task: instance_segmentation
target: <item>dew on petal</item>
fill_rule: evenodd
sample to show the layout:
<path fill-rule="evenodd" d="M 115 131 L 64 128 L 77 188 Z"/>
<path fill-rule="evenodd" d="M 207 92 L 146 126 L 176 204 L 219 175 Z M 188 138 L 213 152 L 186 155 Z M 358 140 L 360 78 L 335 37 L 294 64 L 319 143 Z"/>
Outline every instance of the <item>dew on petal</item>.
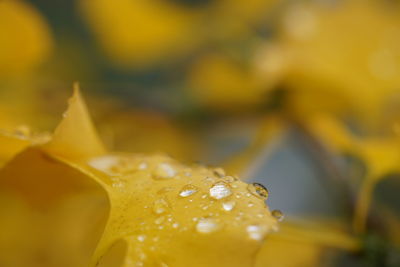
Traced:
<path fill-rule="evenodd" d="M 211 233 L 216 231 L 219 227 L 217 223 L 214 219 L 210 218 L 202 218 L 197 222 L 196 227 L 197 232 L 206 234 Z"/>
<path fill-rule="evenodd" d="M 248 225 L 246 229 L 247 232 L 250 239 L 256 240 L 259 241 L 263 239 L 266 234 L 266 228 L 259 225 Z"/>
<path fill-rule="evenodd" d="M 267 199 L 269 194 L 267 189 L 261 184 L 257 183 L 251 183 L 253 184 L 249 184 L 247 188 L 248 188 L 249 192 L 258 197 L 265 200 Z"/>
<path fill-rule="evenodd" d="M 220 168 L 215 168 L 213 171 L 214 175 L 220 178 L 224 177 L 226 175 L 224 169 Z"/>
<path fill-rule="evenodd" d="M 219 182 L 215 184 L 210 188 L 209 193 L 210 197 L 214 198 L 215 199 L 221 199 L 227 197 L 232 194 L 232 193 L 228 185 L 224 182 Z"/>
<path fill-rule="evenodd" d="M 142 162 L 138 165 L 138 169 L 140 170 L 144 170 L 147 169 L 148 165 L 146 162 Z"/>
<path fill-rule="evenodd" d="M 175 177 L 175 176 L 177 173 L 174 167 L 171 165 L 167 163 L 161 163 L 154 169 L 153 174 L 153 178 L 156 179 L 169 179 Z"/>
<path fill-rule="evenodd" d="M 93 158 L 88 161 L 88 165 L 96 169 L 109 175 L 115 175 L 117 174 L 113 169 L 119 164 L 120 160 L 120 158 L 116 156 L 112 155 L 107 155 L 105 156 L 104 156 Z"/>
<path fill-rule="evenodd" d="M 237 181 L 238 179 L 233 176 L 227 176 L 223 177 L 223 180 L 228 183 L 232 183 Z"/>
<path fill-rule="evenodd" d="M 234 206 L 235 208 L 236 202 L 234 201 L 226 201 L 228 202 L 224 202 L 223 201 L 222 206 L 225 211 L 229 211 L 233 210 Z"/>
<path fill-rule="evenodd" d="M 154 213 L 159 214 L 161 214 L 167 211 L 169 207 L 169 205 L 167 201 L 165 199 L 161 198 L 154 201 L 153 208 Z"/>
<path fill-rule="evenodd" d="M 139 242 L 144 242 L 146 238 L 146 236 L 144 235 L 139 235 L 138 234 L 137 239 Z"/>
<path fill-rule="evenodd" d="M 153 222 L 158 225 L 163 223 L 165 221 L 165 217 L 161 216 L 162 217 L 159 217 Z"/>
<path fill-rule="evenodd" d="M 198 191 L 198 188 L 196 186 L 189 184 L 183 187 L 179 193 L 179 196 L 184 197 L 188 197 L 194 194 Z"/>
<path fill-rule="evenodd" d="M 284 213 L 283 215 L 282 211 L 278 210 L 273 210 L 271 213 L 273 217 L 277 219 L 279 222 L 283 220 L 284 218 Z"/>

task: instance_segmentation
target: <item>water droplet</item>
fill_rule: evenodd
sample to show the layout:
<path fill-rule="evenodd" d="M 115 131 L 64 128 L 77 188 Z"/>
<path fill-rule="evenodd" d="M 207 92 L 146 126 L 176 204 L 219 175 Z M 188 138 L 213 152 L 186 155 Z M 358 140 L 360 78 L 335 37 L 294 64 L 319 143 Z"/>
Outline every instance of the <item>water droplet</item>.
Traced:
<path fill-rule="evenodd" d="M 140 170 L 144 170 L 147 169 L 148 165 L 146 162 L 142 162 L 138 165 L 138 169 Z"/>
<path fill-rule="evenodd" d="M 187 197 L 192 195 L 196 193 L 198 190 L 196 186 L 189 184 L 183 187 L 179 193 L 179 196 L 183 197 Z"/>
<path fill-rule="evenodd" d="M 176 175 L 176 171 L 172 165 L 165 163 L 161 163 L 154 169 L 153 174 L 153 178 L 156 179 L 168 179 L 172 178 Z"/>
<path fill-rule="evenodd" d="M 284 218 L 284 214 L 279 210 L 273 210 L 271 213 L 273 217 L 277 219 L 279 222 L 283 220 Z"/>
<path fill-rule="evenodd" d="M 236 202 L 234 201 L 230 201 L 222 203 L 222 206 L 225 211 L 229 211 L 233 210 L 234 206 L 235 208 Z"/>
<path fill-rule="evenodd" d="M 226 176 L 222 178 L 224 179 L 223 180 L 228 183 L 232 183 L 237 181 L 237 178 L 236 178 L 232 176 Z"/>
<path fill-rule="evenodd" d="M 220 178 L 224 177 L 226 175 L 224 169 L 220 168 L 215 168 L 213 171 L 214 175 Z"/>
<path fill-rule="evenodd" d="M 158 217 L 154 222 L 154 223 L 160 225 L 158 224 L 162 224 L 165 220 L 165 217 L 161 216 L 162 217 Z"/>
<path fill-rule="evenodd" d="M 164 194 L 173 190 L 173 188 L 169 187 L 164 187 L 157 192 L 159 194 Z"/>
<path fill-rule="evenodd" d="M 209 233 L 215 232 L 218 228 L 219 227 L 217 223 L 214 219 L 210 218 L 202 218 L 197 222 L 196 227 L 197 232 L 206 234 Z"/>
<path fill-rule="evenodd" d="M 137 239 L 139 242 L 144 242 L 146 238 L 146 236 L 144 235 L 139 235 L 138 234 Z"/>
<path fill-rule="evenodd" d="M 164 199 L 156 199 L 158 200 L 154 201 L 153 207 L 153 211 L 157 214 L 161 214 L 165 212 L 169 207 L 168 202 Z"/>
<path fill-rule="evenodd" d="M 174 223 L 173 222 L 172 227 L 176 229 L 177 228 L 179 227 L 179 223 Z"/>
<path fill-rule="evenodd" d="M 124 192 L 125 190 L 125 183 L 121 181 L 117 181 L 113 183 L 112 182 L 112 187 L 116 189 L 121 192 Z"/>
<path fill-rule="evenodd" d="M 266 228 L 259 225 L 250 225 L 248 226 L 247 226 L 246 230 L 250 238 L 254 240 L 258 240 L 259 241 L 263 239 L 266 233 Z"/>
<path fill-rule="evenodd" d="M 15 135 L 20 138 L 23 139 L 29 138 L 31 135 L 31 130 L 28 126 L 24 125 L 21 125 L 17 127 L 16 128 L 14 131 L 14 135 Z"/>
<path fill-rule="evenodd" d="M 107 155 L 105 156 L 104 156 L 93 158 L 88 161 L 88 165 L 96 169 L 109 175 L 115 175 L 118 173 L 115 173 L 114 168 L 119 164 L 120 158 L 116 156 L 112 155 Z"/>
<path fill-rule="evenodd" d="M 253 207 L 254 205 L 254 203 L 250 202 L 248 205 L 248 207 Z"/>
<path fill-rule="evenodd" d="M 257 183 L 251 183 L 253 184 L 249 184 L 247 188 L 248 188 L 249 192 L 258 197 L 264 199 L 264 200 L 268 198 L 268 194 L 269 194 L 267 189 L 261 184 Z"/>
<path fill-rule="evenodd" d="M 228 185 L 224 182 L 219 182 L 215 184 L 210 188 L 209 193 L 210 197 L 214 198 L 215 199 L 221 199 L 226 197 L 232 194 L 232 193 Z"/>

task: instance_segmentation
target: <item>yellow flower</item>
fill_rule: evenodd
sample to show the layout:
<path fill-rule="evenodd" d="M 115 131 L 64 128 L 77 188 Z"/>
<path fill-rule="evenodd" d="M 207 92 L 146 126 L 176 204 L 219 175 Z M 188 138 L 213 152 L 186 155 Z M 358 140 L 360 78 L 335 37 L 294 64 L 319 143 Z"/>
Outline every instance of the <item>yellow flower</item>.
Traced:
<path fill-rule="evenodd" d="M 191 67 L 191 71 L 188 80 L 188 88 L 197 101 L 208 108 L 219 111 L 225 111 L 225 112 L 242 110 L 246 108 L 254 108 L 262 103 L 266 101 L 268 91 L 273 83 L 273 76 L 268 82 L 258 75 L 254 68 L 246 66 L 240 62 L 238 62 L 227 56 L 214 54 L 210 54 L 202 57 Z"/>
<path fill-rule="evenodd" d="M 268 193 L 260 184 L 247 184 L 234 177 L 226 175 L 221 168 L 213 169 L 198 165 L 185 165 L 165 155 L 150 155 L 115 153 L 106 151 L 97 135 L 78 90 L 75 91 L 67 112 L 50 140 L 33 140 L 28 138 L 25 143 L 12 146 L 3 161 L 5 165 L 0 171 L 0 266 L 135 266 L 139 265 L 152 266 L 252 266 L 255 254 L 260 247 L 265 236 L 277 228 L 277 220 L 264 204 Z M 0 139 L 3 144 L 10 140 Z"/>
<path fill-rule="evenodd" d="M 266 74 L 271 73 L 283 75 L 284 81 L 290 92 L 288 96 L 291 100 L 288 106 L 296 110 L 316 112 L 323 110 L 333 111 L 343 115 L 351 114 L 363 119 L 368 122 L 376 122 L 381 115 L 396 103 L 393 97 L 399 92 L 400 84 L 400 55 L 399 48 L 400 19 L 396 8 L 391 9 L 378 1 L 361 1 L 354 0 L 342 2 L 334 7 L 314 4 L 302 4 L 292 5 L 284 14 L 278 39 L 265 47 L 264 69 Z"/>
<path fill-rule="evenodd" d="M 23 73 L 31 70 L 36 67 L 45 60 L 48 56 L 52 46 L 52 41 L 49 28 L 44 19 L 34 7 L 24 1 L 16 0 L 4 0 L 0 2 L 0 76 L 5 76 Z"/>
<path fill-rule="evenodd" d="M 265 0 L 254 0 L 250 1 L 236 0 L 227 0 L 201 4 L 197 7 L 192 6 L 188 3 L 181 3 L 171 0 L 166 1 L 154 0 L 143 1 L 117 0 L 111 2 L 104 0 L 80 0 L 80 7 L 83 15 L 104 50 L 112 60 L 120 66 L 147 67 L 165 61 L 176 60 L 193 51 L 194 48 L 208 40 L 216 39 L 229 40 L 234 36 L 250 32 L 248 24 L 256 21 L 275 1 Z"/>

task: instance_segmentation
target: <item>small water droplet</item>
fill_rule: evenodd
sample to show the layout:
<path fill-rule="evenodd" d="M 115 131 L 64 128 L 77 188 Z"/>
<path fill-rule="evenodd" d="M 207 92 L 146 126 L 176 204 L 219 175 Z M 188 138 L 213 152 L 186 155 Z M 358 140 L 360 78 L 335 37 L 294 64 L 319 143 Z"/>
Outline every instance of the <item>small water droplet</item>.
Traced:
<path fill-rule="evenodd" d="M 174 167 L 169 164 L 165 163 L 161 163 L 154 169 L 153 174 L 153 178 L 156 179 L 169 179 L 175 177 L 176 173 L 176 171 Z"/>
<path fill-rule="evenodd" d="M 147 169 L 148 165 L 146 162 L 142 162 L 138 165 L 138 169 L 140 170 L 144 170 Z"/>
<path fill-rule="evenodd" d="M 112 187 L 117 189 L 119 191 L 123 192 L 125 189 L 125 183 L 121 181 L 117 181 L 117 182 L 112 183 Z"/>
<path fill-rule="evenodd" d="M 213 171 L 214 175 L 220 178 L 224 177 L 226 175 L 224 169 L 222 168 L 215 168 Z"/>
<path fill-rule="evenodd" d="M 172 227 L 176 229 L 177 228 L 179 227 L 179 223 L 174 223 L 173 222 Z"/>
<path fill-rule="evenodd" d="M 113 168 L 119 164 L 120 158 L 116 156 L 112 155 L 108 155 L 104 156 L 93 158 L 88 161 L 88 165 L 96 169 L 109 175 L 116 175 L 116 174 Z"/>
<path fill-rule="evenodd" d="M 22 139 L 25 139 L 30 137 L 32 133 L 31 134 L 31 130 L 28 126 L 24 125 L 17 126 L 13 133 L 18 137 Z"/>
<path fill-rule="evenodd" d="M 266 199 L 267 199 L 269 194 L 267 189 L 261 184 L 257 183 L 251 183 L 253 184 L 249 184 L 247 188 L 248 188 L 249 192 L 256 196 L 265 200 Z"/>
<path fill-rule="evenodd" d="M 246 230 L 248 234 L 251 239 L 259 241 L 263 239 L 266 233 L 266 228 L 259 225 L 250 225 L 248 226 L 247 226 Z"/>
<path fill-rule="evenodd" d="M 234 201 L 230 201 L 222 203 L 222 206 L 225 211 L 229 211 L 233 210 L 234 206 L 235 208 L 236 202 Z"/>
<path fill-rule="evenodd" d="M 166 212 L 166 211 L 169 207 L 168 203 L 165 199 L 161 198 L 154 201 L 153 208 L 154 213 L 158 214 L 162 214 L 162 213 Z"/>
<path fill-rule="evenodd" d="M 227 197 L 232 194 L 232 193 L 228 185 L 224 182 L 219 182 L 215 184 L 210 188 L 209 193 L 210 197 L 214 198 L 215 199 L 221 199 Z"/>
<path fill-rule="evenodd" d="M 196 227 L 197 232 L 206 234 L 209 233 L 215 232 L 218 228 L 219 227 L 217 223 L 214 219 L 210 218 L 202 218 L 197 222 Z"/>
<path fill-rule="evenodd" d="M 271 213 L 273 217 L 277 219 L 279 222 L 283 220 L 284 218 L 284 213 L 283 215 L 282 211 L 278 210 L 273 210 Z"/>
<path fill-rule="evenodd" d="M 164 187 L 160 189 L 157 193 L 158 194 L 164 194 L 173 190 L 173 188 L 169 187 Z"/>
<path fill-rule="evenodd" d="M 137 239 L 139 242 L 144 242 L 146 238 L 146 236 L 144 235 L 139 235 L 138 234 Z"/>
<path fill-rule="evenodd" d="M 253 207 L 254 205 L 254 203 L 250 202 L 248 205 L 248 207 Z"/>
<path fill-rule="evenodd" d="M 235 177 L 231 176 L 226 176 L 222 178 L 224 179 L 223 180 L 228 183 L 232 183 L 237 181 L 237 179 Z"/>
<path fill-rule="evenodd" d="M 196 186 L 189 184 L 183 187 L 179 193 L 179 196 L 184 197 L 188 197 L 196 193 L 198 190 Z"/>
<path fill-rule="evenodd" d="M 165 217 L 161 216 L 162 217 L 159 217 L 153 222 L 158 225 L 163 223 L 165 221 Z"/>

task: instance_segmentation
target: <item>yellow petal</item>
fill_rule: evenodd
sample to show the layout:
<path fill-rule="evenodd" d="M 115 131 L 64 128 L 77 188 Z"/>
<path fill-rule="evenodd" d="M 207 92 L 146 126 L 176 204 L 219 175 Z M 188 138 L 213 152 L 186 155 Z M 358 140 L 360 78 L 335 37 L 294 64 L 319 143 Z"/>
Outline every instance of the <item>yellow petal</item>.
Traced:
<path fill-rule="evenodd" d="M 53 154 L 61 156 L 65 158 L 74 159 L 85 158 L 100 155 L 105 153 L 105 149 L 93 125 L 85 104 L 80 92 L 79 87 L 76 83 L 74 86 L 74 93 L 72 97 L 69 101 L 69 106 L 67 111 L 64 115 L 63 119 L 56 129 L 51 142 L 44 148 Z"/>
<path fill-rule="evenodd" d="M 365 162 L 367 168 L 367 172 L 364 178 L 358 193 L 356 203 L 356 207 L 354 219 L 354 227 L 357 232 L 362 232 L 365 230 L 366 220 L 370 205 L 373 191 L 376 184 L 388 174 L 400 172 L 400 164 L 399 166 L 400 157 L 399 142 L 397 138 L 393 136 L 383 137 L 367 137 L 361 138 L 354 135 L 338 120 L 331 117 L 323 117 L 315 118 L 310 120 L 309 124 L 312 132 L 328 146 L 336 152 L 345 153 L 349 153 L 361 159 Z"/>
<path fill-rule="evenodd" d="M 88 266 L 91 257 L 103 230 L 109 210 L 109 201 L 107 195 L 99 182 L 53 158 L 37 148 L 30 148 L 19 154 L 6 165 L 0 172 L 0 265 L 20 267 L 29 266 L 35 267 L 56 266 L 64 267 L 81 266 Z"/>
<path fill-rule="evenodd" d="M 307 223 L 303 222 L 289 221 L 282 224 L 279 232 L 270 235 L 266 240 L 263 247 L 258 254 L 256 265 L 257 267 L 268 266 L 293 267 L 302 266 L 321 266 L 322 257 L 327 249 L 336 249 L 350 251 L 357 251 L 360 247 L 359 241 L 348 234 L 337 226 L 334 226 L 329 223 Z M 290 256 L 287 255 L 290 250 Z"/>
<path fill-rule="evenodd" d="M 109 154 L 105 156 L 90 159 L 87 163 L 91 171 L 97 175 L 111 177 L 111 212 L 108 223 L 93 260 L 93 266 L 100 261 L 103 266 L 114 266 L 105 264 L 114 253 L 124 255 L 124 267 L 133 261 L 139 264 L 154 266 L 165 264 L 169 266 L 218 266 L 222 264 L 229 266 L 251 266 L 254 254 L 260 246 L 265 235 L 276 228 L 276 220 L 265 207 L 264 200 L 253 191 L 248 189 L 248 185 L 232 177 L 222 177 L 220 172 L 200 166 L 186 166 L 166 156 L 158 155 L 150 156 Z M 126 249 L 125 253 L 114 251 L 114 246 Z M 121 241 L 126 245 L 118 245 Z"/>
<path fill-rule="evenodd" d="M 126 266 L 143 264 L 149 266 L 218 266 L 222 264 L 230 266 L 252 266 L 255 255 L 267 233 L 277 230 L 277 219 L 273 217 L 264 202 L 268 192 L 260 185 L 248 185 L 231 176 L 226 176 L 220 169 L 214 170 L 200 165 L 186 166 L 167 156 L 159 155 L 146 156 L 137 154 L 104 154 L 79 94 L 76 89 L 66 117 L 57 129 L 53 140 L 48 144 L 36 146 L 25 150 L 12 159 L 0 172 L 0 208 L 5 217 L 0 223 L 0 249 L 11 245 L 12 254 L 9 249 L 0 250 L 0 263 L 9 266 Z M 31 222 L 31 227 L 26 227 L 26 221 Z"/>

